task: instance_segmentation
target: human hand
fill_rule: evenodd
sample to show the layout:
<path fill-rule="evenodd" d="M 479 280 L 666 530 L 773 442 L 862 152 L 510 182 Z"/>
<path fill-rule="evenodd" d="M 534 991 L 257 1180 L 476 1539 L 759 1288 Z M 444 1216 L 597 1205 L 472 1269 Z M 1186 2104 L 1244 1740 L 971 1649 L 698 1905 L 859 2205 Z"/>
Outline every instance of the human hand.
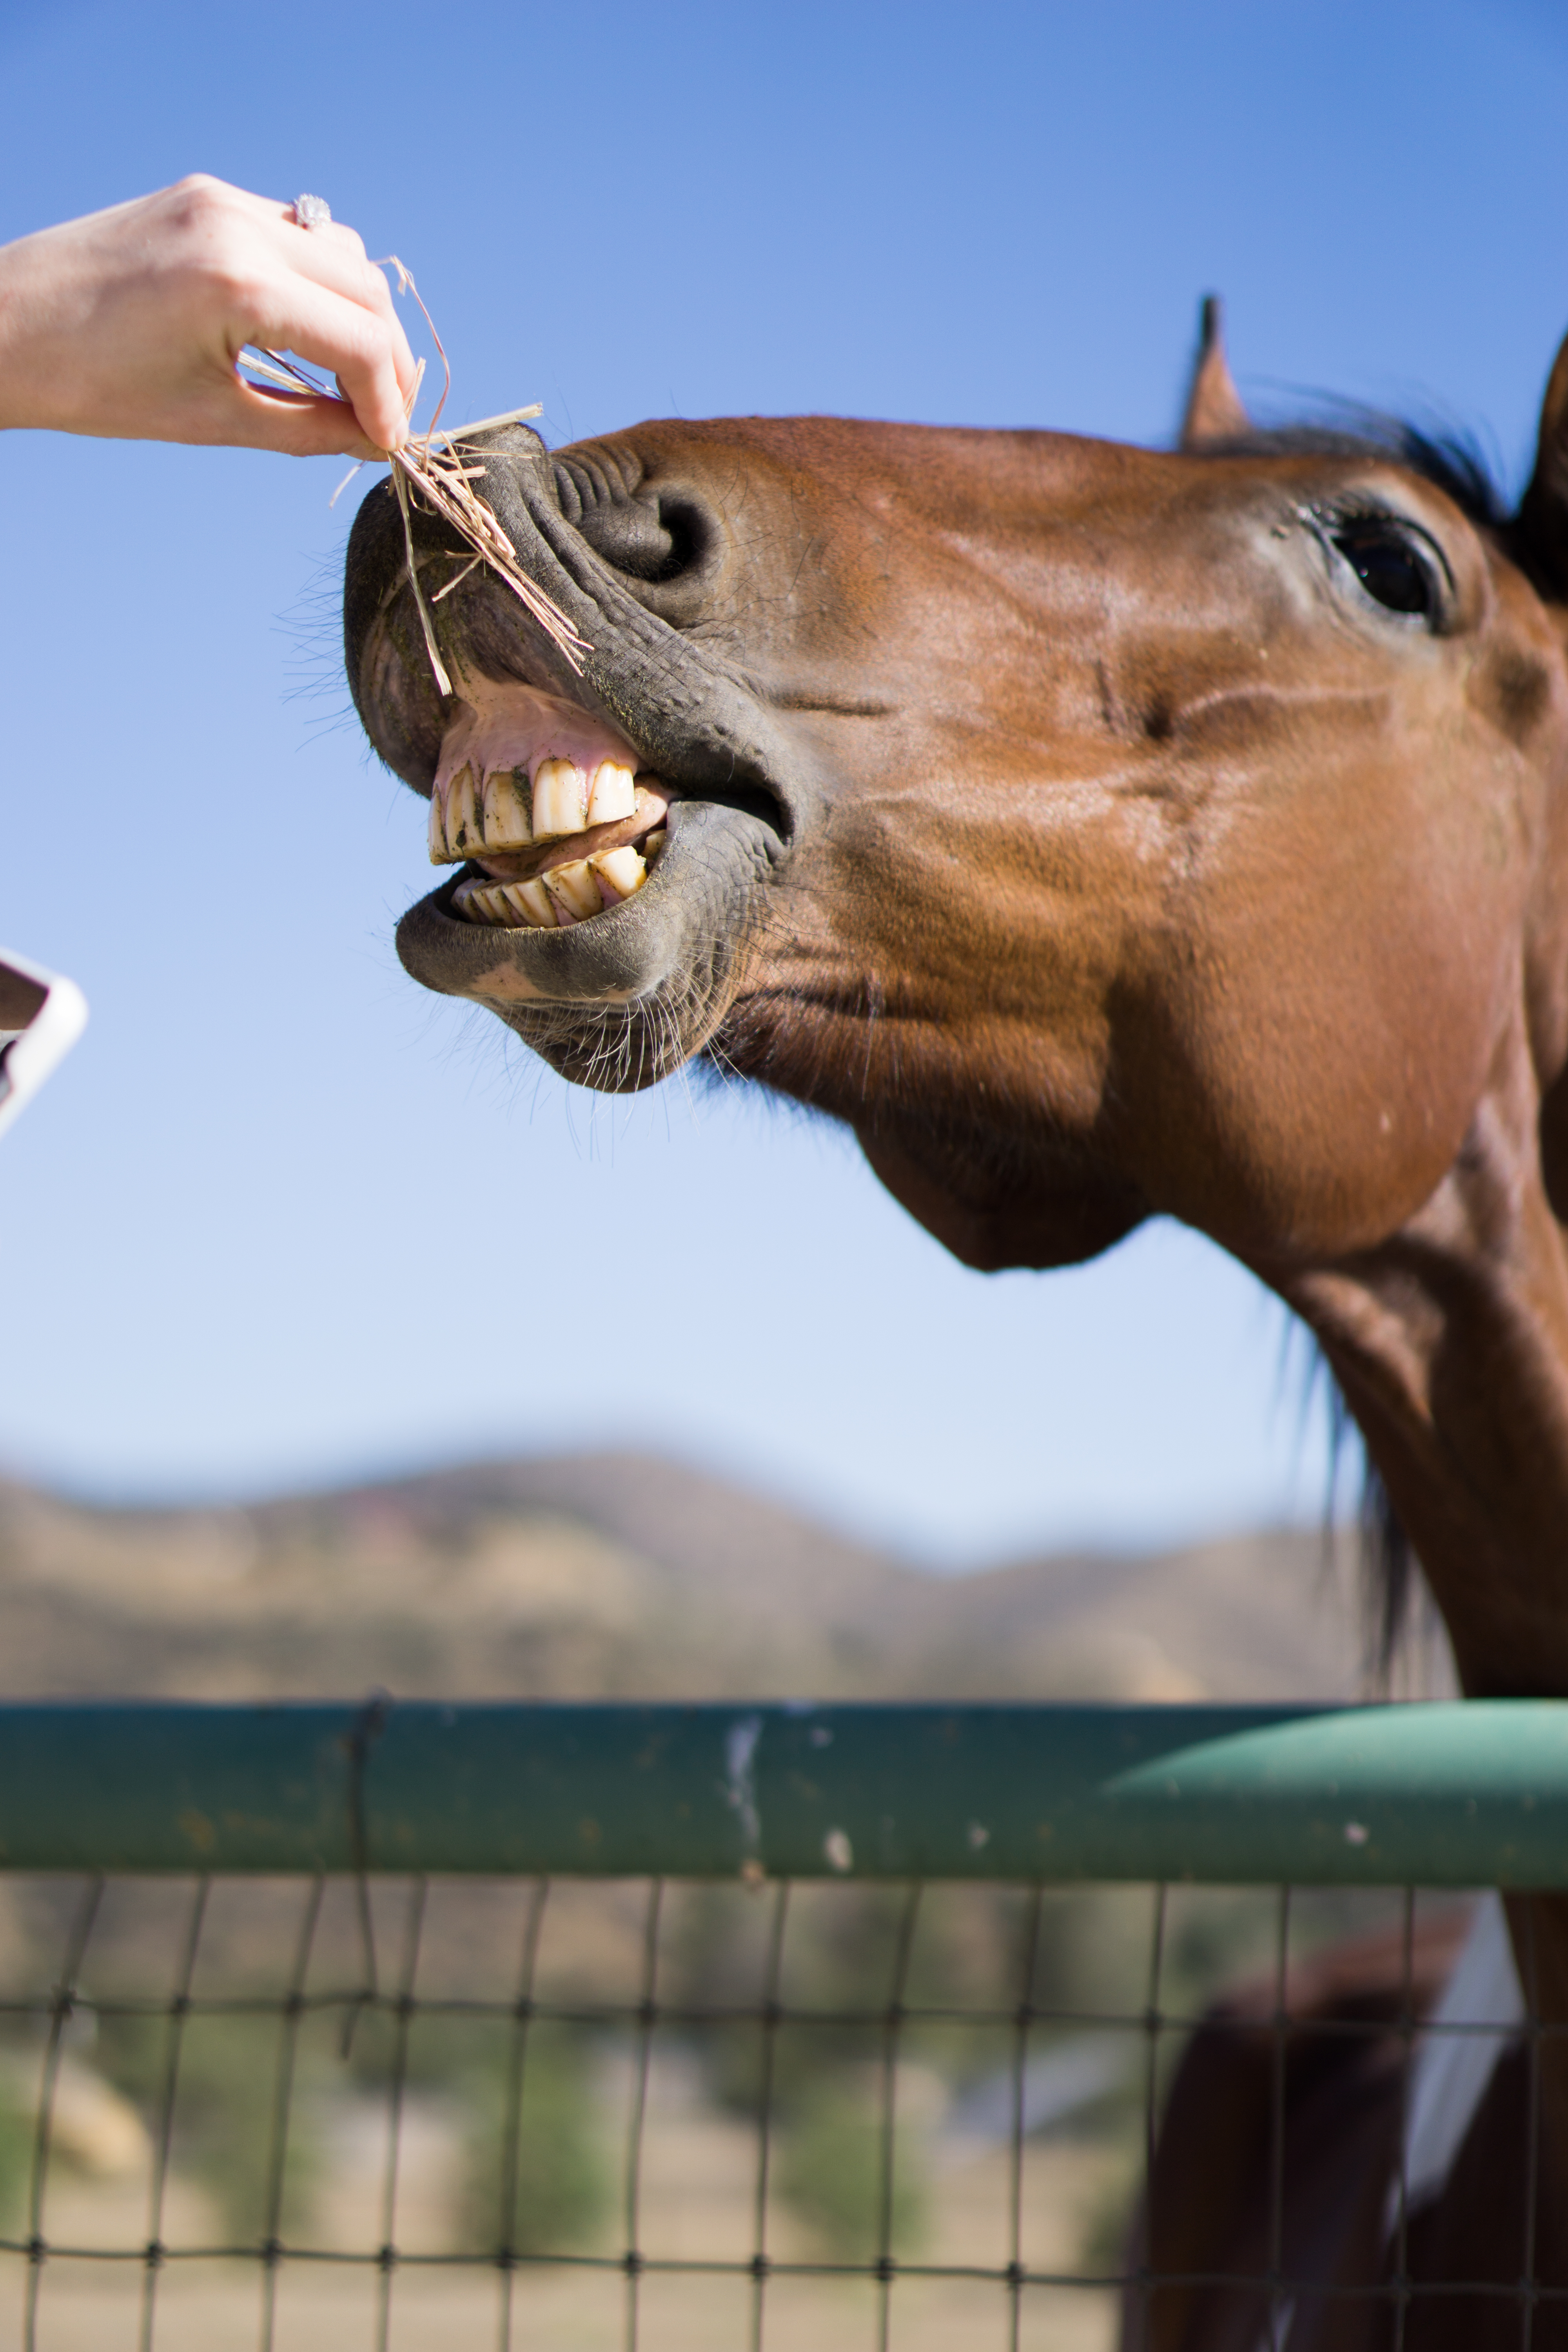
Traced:
<path fill-rule="evenodd" d="M 371 458 L 402 444 L 407 433 L 405 406 L 416 367 L 384 275 L 368 262 L 359 236 L 335 222 L 303 230 L 286 206 L 197 173 L 163 191 L 0 247 L 0 426 L 44 427 L 102 436 L 269 447 L 295 455 L 342 454 Z M 234 364 L 244 343 L 287 350 L 335 373 L 345 401 L 265 393 L 237 377 Z"/>

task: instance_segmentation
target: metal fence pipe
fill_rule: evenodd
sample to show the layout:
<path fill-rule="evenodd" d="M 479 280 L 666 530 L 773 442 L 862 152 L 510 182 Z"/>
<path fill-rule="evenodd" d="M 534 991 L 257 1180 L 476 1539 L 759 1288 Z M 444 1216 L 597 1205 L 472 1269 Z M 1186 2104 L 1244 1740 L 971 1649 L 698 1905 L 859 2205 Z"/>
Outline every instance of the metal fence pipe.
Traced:
<path fill-rule="evenodd" d="M 1312 1710 L 1283 1707 L 1058 1706 L 443 1704 L 374 1702 L 369 1705 L 28 1704 L 0 1706 L 0 1868 L 37 1871 L 393 1872 L 551 1874 L 974 1879 L 1063 1883 L 1091 1880 L 1568 1887 L 1568 1703 L 1520 1701 Z"/>

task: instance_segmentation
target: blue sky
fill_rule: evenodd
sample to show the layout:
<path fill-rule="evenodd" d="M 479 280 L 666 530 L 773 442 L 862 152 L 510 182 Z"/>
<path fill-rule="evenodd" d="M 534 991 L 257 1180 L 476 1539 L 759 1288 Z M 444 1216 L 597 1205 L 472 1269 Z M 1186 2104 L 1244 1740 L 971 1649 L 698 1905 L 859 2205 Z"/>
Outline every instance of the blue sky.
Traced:
<path fill-rule="evenodd" d="M 0 443 L 8 722 L 0 939 L 79 978 L 94 1006 L 87 1038 L 0 1153 L 6 1345 L 0 1369 L 0 1460 L 100 1492 L 211 1494 L 558 1444 L 667 1445 L 950 1563 L 1051 1541 L 1151 1542 L 1318 1509 L 1327 1443 L 1279 1307 L 1194 1236 L 1152 1228 L 1091 1269 L 987 1281 L 949 1265 L 826 1127 L 741 1095 L 677 1082 L 629 1107 L 572 1094 L 484 1020 L 420 994 L 391 953 L 395 914 L 426 886 L 421 807 L 363 755 L 337 673 L 333 582 L 353 499 L 328 512 L 336 464 L 7 436 Z M 555 440 L 655 415 L 809 410 L 1167 436 L 1202 292 L 1224 291 L 1243 389 L 1278 410 L 1315 386 L 1465 423 L 1517 480 L 1568 302 L 1559 168 L 1568 110 L 1568 19 L 1550 5 L 856 5 L 313 6 L 310 11 L 0 5 L 0 237 L 206 169 L 284 199 L 307 187 L 414 269 L 453 355 L 464 415 L 541 397 Z M 540 1203 L 571 1202 L 578 1247 L 543 1263 L 525 1238 Z M 514 1260 L 467 1242 L 515 1222 Z"/>

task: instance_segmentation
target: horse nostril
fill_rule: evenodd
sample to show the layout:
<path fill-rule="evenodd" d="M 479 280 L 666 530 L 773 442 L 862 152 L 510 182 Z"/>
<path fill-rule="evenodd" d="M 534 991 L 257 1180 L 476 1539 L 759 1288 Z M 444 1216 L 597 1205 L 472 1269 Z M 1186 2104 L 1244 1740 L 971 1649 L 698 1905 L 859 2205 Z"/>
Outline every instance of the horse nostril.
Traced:
<path fill-rule="evenodd" d="M 668 537 L 670 550 L 667 570 L 658 576 L 669 580 L 700 567 L 709 553 L 714 535 L 712 523 L 705 509 L 690 499 L 667 495 L 659 499 L 659 522 Z"/>
<path fill-rule="evenodd" d="M 659 585 L 672 581 L 700 565 L 712 536 L 707 516 L 691 500 L 666 495 L 655 501 L 638 498 L 595 506 L 584 513 L 577 528 L 603 560 L 633 579 Z"/>

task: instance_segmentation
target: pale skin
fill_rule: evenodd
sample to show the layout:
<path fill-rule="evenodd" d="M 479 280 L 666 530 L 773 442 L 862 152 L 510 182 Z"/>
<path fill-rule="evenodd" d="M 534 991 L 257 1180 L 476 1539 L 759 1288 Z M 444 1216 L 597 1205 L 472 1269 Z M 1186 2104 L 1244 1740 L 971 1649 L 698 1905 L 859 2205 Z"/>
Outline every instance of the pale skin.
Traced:
<path fill-rule="evenodd" d="M 306 230 L 295 222 L 291 205 L 251 194 L 198 173 L 161 191 L 0 247 L 0 427 L 47 428 L 95 436 L 262 447 L 299 456 L 338 454 L 369 459 L 404 443 L 416 366 L 384 273 L 369 261 L 358 234 L 336 222 Z M 289 352 L 336 377 L 342 400 L 266 394 L 239 380 L 234 363 L 245 343 Z"/>

